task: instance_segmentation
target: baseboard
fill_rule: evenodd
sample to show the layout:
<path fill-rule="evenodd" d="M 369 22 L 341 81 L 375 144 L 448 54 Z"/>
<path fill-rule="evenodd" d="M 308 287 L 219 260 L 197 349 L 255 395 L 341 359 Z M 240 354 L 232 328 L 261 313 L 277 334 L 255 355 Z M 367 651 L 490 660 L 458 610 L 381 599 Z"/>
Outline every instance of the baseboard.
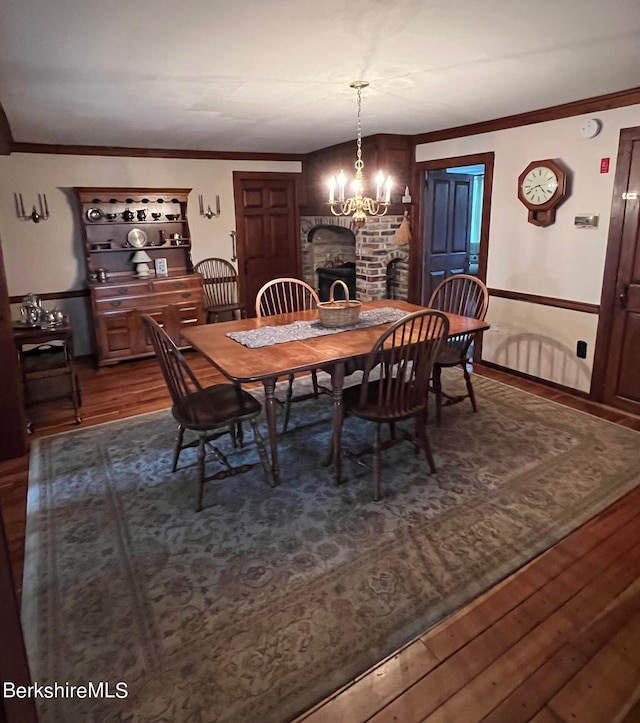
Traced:
<path fill-rule="evenodd" d="M 473 362 L 474 371 L 483 367 L 501 372 L 505 374 L 539 384 L 546 387 L 553 389 L 575 396 L 592 401 L 594 401 L 591 397 L 590 393 L 560 384 L 556 382 L 542 378 L 517 370 L 511 369 L 495 363 L 487 361 Z"/>

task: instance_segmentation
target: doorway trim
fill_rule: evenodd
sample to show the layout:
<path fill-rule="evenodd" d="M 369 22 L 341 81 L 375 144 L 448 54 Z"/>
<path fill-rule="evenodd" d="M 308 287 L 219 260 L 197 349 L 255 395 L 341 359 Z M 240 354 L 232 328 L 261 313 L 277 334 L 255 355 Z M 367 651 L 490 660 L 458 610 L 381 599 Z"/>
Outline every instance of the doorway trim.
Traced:
<path fill-rule="evenodd" d="M 480 236 L 478 278 L 486 282 L 493 173 L 495 156 L 493 152 L 481 153 L 419 162 L 415 163 L 413 187 L 420 200 L 417 205 L 412 208 L 412 227 L 415 231 L 413 240 L 410 247 L 409 265 L 410 269 L 409 282 L 409 298 L 412 303 L 419 304 L 422 297 L 422 290 L 423 268 L 425 256 L 425 241 L 423 237 L 423 230 L 426 210 L 423 206 L 422 200 L 424 193 L 426 172 L 434 170 L 443 170 L 460 166 L 483 164 L 485 168 Z"/>

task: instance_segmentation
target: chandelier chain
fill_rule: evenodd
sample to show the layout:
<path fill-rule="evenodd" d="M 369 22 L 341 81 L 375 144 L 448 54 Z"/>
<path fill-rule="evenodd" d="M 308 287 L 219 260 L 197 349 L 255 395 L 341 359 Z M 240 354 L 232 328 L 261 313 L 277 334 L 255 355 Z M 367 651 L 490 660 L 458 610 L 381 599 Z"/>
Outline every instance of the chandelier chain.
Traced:
<path fill-rule="evenodd" d="M 364 165 L 362 159 L 362 135 L 361 112 L 362 101 L 361 92 L 361 87 L 357 87 L 357 149 L 355 167 L 357 172 L 362 172 L 363 167 Z"/>

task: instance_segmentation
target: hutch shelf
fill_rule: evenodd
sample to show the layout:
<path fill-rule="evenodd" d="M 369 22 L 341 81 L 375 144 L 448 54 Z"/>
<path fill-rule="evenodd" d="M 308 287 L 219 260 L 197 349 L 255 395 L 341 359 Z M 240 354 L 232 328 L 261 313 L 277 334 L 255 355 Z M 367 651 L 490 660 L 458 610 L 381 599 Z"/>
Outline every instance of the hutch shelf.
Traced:
<path fill-rule="evenodd" d="M 190 235 L 187 217 L 187 202 L 190 189 L 77 187 L 76 191 L 83 238 L 88 285 L 91 296 L 96 357 L 99 366 L 153 354 L 153 349 L 143 329 L 139 314 L 147 313 L 160 323 L 178 346 L 184 346 L 181 336 L 182 328 L 206 322 L 201 274 L 193 273 Z M 147 275 L 137 275 L 133 256 L 138 251 L 145 251 L 149 258 Z"/>

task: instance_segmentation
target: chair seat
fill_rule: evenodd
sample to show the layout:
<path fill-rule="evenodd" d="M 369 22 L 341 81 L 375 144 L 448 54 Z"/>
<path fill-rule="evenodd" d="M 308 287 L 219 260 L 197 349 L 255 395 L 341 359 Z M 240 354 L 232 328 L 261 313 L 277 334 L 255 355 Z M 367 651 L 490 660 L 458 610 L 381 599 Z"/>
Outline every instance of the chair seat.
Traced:
<path fill-rule="evenodd" d="M 426 406 L 426 396 L 424 402 L 409 409 L 400 415 L 391 415 L 387 410 L 380 406 L 378 401 L 380 381 L 370 381 L 367 387 L 367 397 L 365 406 L 360 406 L 360 385 L 347 388 L 343 391 L 343 403 L 347 409 L 357 416 L 367 420 L 375 422 L 380 421 L 397 421 L 410 418 L 414 416 Z"/>
<path fill-rule="evenodd" d="M 445 345 L 439 354 L 435 363 L 441 367 L 456 366 L 466 361 L 466 356 L 461 356 L 460 350 L 454 349 L 447 349 Z"/>
<path fill-rule="evenodd" d="M 238 302 L 239 303 L 234 303 L 215 305 L 205 305 L 206 311 L 218 314 L 227 313 L 244 310 L 246 305 Z"/>
<path fill-rule="evenodd" d="M 216 427 L 229 426 L 250 419 L 259 415 L 261 411 L 261 405 L 251 394 L 231 384 L 218 384 L 189 394 L 186 398 L 186 406 L 188 413 L 188 417 L 184 418 L 175 405 L 172 409 L 172 413 L 177 422 L 190 429 L 206 431 Z"/>

